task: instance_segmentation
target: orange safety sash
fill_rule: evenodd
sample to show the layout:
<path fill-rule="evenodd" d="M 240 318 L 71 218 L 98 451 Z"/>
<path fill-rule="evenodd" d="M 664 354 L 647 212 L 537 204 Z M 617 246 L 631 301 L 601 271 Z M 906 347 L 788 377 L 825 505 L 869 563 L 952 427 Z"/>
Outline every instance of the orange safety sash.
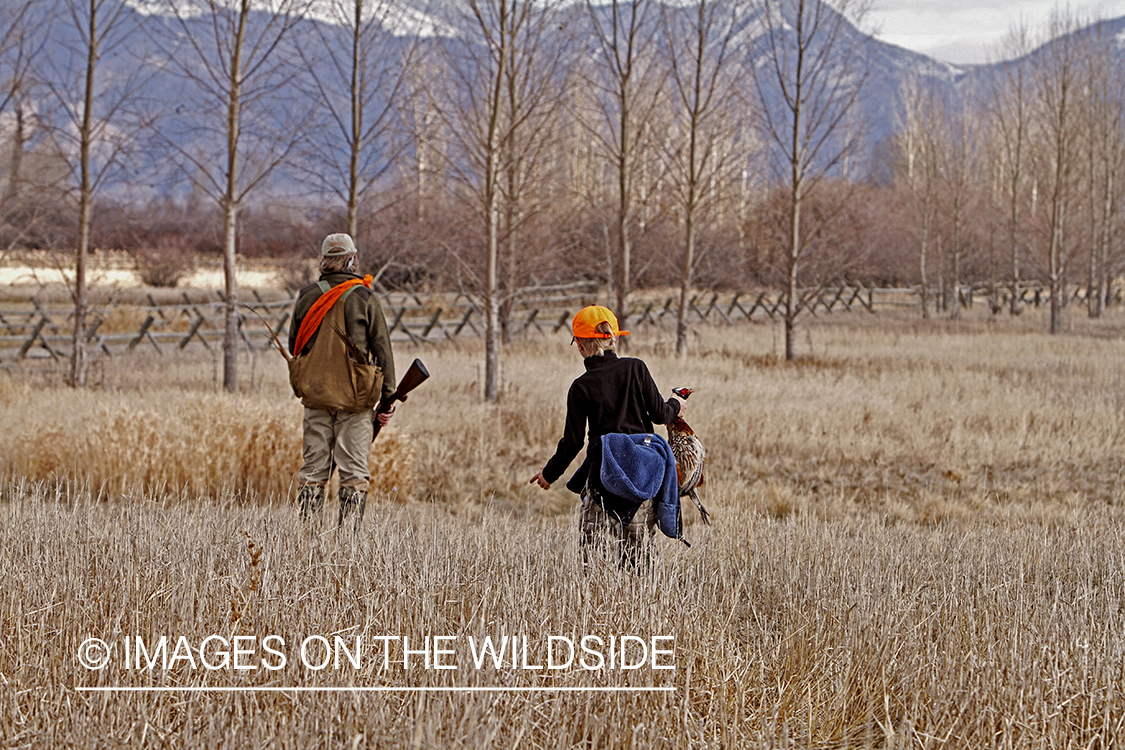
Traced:
<path fill-rule="evenodd" d="M 302 321 L 297 334 L 293 355 L 298 355 L 318 329 L 326 314 L 340 297 L 348 290 L 357 285 L 362 285 L 370 288 L 374 276 L 368 275 L 361 279 L 351 279 L 333 287 L 318 298 L 314 303 Z"/>

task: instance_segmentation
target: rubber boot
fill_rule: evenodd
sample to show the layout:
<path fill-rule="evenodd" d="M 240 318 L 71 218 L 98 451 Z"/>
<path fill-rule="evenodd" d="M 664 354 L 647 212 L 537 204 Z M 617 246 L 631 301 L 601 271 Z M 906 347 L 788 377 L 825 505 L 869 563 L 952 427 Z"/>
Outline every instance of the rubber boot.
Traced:
<path fill-rule="evenodd" d="M 318 517 L 324 501 L 325 489 L 323 485 L 306 485 L 301 487 L 298 493 L 298 499 L 300 510 L 300 517 L 304 520 L 315 519 Z"/>
<path fill-rule="evenodd" d="M 339 491 L 340 506 L 339 510 L 338 527 L 343 527 L 350 516 L 353 530 L 358 532 L 361 526 L 366 504 L 367 492 L 353 488 L 341 487 Z"/>

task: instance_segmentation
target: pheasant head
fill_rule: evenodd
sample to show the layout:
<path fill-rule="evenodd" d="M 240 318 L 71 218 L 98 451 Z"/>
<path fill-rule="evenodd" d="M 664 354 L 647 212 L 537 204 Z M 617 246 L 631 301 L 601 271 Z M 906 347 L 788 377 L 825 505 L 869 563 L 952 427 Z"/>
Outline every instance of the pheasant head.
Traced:
<path fill-rule="evenodd" d="M 690 427 L 682 417 L 677 416 L 668 423 L 668 428 L 670 432 L 681 433 L 688 435 L 695 435 Z M 672 393 L 686 401 L 694 389 L 683 387 L 681 388 L 672 389 Z"/>

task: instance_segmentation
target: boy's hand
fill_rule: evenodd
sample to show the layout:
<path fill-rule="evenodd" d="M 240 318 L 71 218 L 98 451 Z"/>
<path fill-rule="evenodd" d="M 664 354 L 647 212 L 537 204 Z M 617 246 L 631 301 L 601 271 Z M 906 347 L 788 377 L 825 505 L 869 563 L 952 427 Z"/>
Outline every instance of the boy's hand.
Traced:
<path fill-rule="evenodd" d="M 681 418 L 685 417 L 687 405 L 687 401 L 674 394 L 670 397 L 677 402 L 679 406 L 679 411 L 677 416 Z"/>
<path fill-rule="evenodd" d="M 550 483 L 546 481 L 543 474 L 541 469 L 535 476 L 533 476 L 529 482 L 529 484 L 538 484 L 542 489 L 546 490 L 550 488 Z"/>

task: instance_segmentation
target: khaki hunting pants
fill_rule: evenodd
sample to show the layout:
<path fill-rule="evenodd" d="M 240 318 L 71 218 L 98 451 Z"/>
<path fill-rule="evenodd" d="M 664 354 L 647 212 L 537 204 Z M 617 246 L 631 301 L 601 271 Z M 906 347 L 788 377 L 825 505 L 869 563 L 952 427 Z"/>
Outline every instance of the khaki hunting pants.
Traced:
<path fill-rule="evenodd" d="M 302 485 L 327 485 L 334 465 L 340 470 L 340 487 L 354 489 L 364 493 L 368 490 L 370 477 L 369 466 L 373 427 L 372 421 L 373 409 L 352 413 L 305 408 L 303 425 L 303 465 L 299 474 Z"/>

